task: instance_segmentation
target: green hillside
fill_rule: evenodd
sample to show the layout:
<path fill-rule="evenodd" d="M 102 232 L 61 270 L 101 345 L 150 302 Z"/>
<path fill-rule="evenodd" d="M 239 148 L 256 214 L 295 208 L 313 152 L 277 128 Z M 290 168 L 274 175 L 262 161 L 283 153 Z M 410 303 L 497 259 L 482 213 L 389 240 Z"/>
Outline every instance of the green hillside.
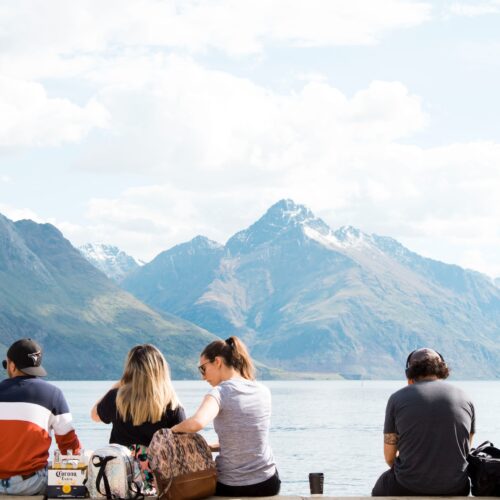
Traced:
<path fill-rule="evenodd" d="M 19 337 L 32 337 L 41 343 L 45 349 L 44 364 L 51 378 L 68 379 L 106 379 L 118 377 L 121 373 L 125 356 L 130 347 L 138 343 L 151 342 L 160 348 L 169 361 L 174 378 L 197 378 L 196 367 L 200 350 L 215 337 L 205 330 L 169 314 L 156 312 L 123 290 L 85 260 L 54 226 L 26 221 L 13 222 L 0 215 L 0 355 L 4 358 L 6 348 Z"/>

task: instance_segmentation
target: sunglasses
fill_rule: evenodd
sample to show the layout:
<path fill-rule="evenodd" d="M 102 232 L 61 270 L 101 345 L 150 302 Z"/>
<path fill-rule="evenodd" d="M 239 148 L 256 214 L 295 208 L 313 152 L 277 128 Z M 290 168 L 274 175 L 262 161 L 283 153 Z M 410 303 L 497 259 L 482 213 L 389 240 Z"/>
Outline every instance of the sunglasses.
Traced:
<path fill-rule="evenodd" d="M 198 369 L 201 375 L 204 376 L 206 372 L 205 364 L 206 365 L 213 362 L 212 361 L 208 361 L 204 363 L 203 364 L 198 366 Z"/>
<path fill-rule="evenodd" d="M 2 365 L 4 369 L 7 369 L 7 362 L 8 361 L 4 360 L 2 361 Z"/>

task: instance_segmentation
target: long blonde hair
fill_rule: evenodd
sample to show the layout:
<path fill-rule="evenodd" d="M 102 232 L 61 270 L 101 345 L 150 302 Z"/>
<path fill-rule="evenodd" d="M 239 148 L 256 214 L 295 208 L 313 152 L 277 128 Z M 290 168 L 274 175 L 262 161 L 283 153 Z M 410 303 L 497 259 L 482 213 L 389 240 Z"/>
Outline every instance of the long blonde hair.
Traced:
<path fill-rule="evenodd" d="M 154 346 L 150 344 L 136 345 L 129 351 L 117 395 L 116 404 L 119 415 L 124 420 L 131 420 L 134 425 L 140 425 L 146 422 L 154 423 L 160 421 L 167 408 L 174 409 L 179 406 L 179 401 L 171 382 L 168 364 L 162 353 Z"/>

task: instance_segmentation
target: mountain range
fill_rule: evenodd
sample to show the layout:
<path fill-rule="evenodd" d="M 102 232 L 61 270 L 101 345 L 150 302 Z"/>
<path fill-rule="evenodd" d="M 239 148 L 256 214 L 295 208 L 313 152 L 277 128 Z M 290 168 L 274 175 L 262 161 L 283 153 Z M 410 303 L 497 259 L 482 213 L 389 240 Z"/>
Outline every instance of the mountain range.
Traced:
<path fill-rule="evenodd" d="M 224 246 L 201 236 L 167 250 L 142 267 L 115 247 L 93 245 L 77 251 L 54 226 L 25 220 L 14 222 L 0 215 L 0 356 L 4 356 L 9 343 L 25 335 L 38 339 L 45 348 L 44 364 L 52 377 L 67 379 L 102 379 L 119 377 L 127 350 L 136 343 L 153 342 L 167 355 L 175 378 L 195 378 L 199 351 L 216 335 L 224 337 L 235 333 L 245 338 L 264 376 L 343 376 L 349 378 L 402 378 L 405 358 L 410 350 L 426 345 L 437 348 L 448 361 L 455 375 L 462 378 L 496 378 L 500 376 L 500 283 L 477 272 L 422 257 L 391 238 L 365 233 L 351 226 L 334 230 L 305 207 L 284 199 L 271 207 L 258 221 L 231 237 Z M 113 280 L 95 267 L 99 264 Z"/>
<path fill-rule="evenodd" d="M 11 343 L 21 337 L 31 337 L 39 341 L 44 348 L 44 364 L 50 377 L 62 379 L 107 379 L 120 377 L 127 351 L 136 343 L 153 342 L 167 355 L 174 378 L 197 378 L 198 355 L 202 348 L 216 337 L 185 320 L 153 310 L 125 291 L 88 262 L 55 227 L 49 224 L 38 224 L 28 220 L 13 222 L 0 214 L 0 354 L 4 360 L 6 350 Z"/>
<path fill-rule="evenodd" d="M 393 378 L 402 376 L 406 357 L 411 350 L 423 346 L 432 346 L 444 355 L 456 376 L 464 378 L 495 378 L 500 376 L 500 290 L 488 277 L 476 272 L 423 257 L 409 250 L 392 238 L 365 233 L 349 226 L 334 230 L 307 208 L 290 200 L 282 200 L 270 208 L 258 221 L 233 236 L 223 245 L 201 236 L 163 252 L 149 263 L 135 270 L 123 280 L 122 287 L 156 310 L 183 318 L 222 337 L 237 333 L 244 338 L 257 358 L 268 365 L 292 371 L 340 373 L 347 377 Z"/>

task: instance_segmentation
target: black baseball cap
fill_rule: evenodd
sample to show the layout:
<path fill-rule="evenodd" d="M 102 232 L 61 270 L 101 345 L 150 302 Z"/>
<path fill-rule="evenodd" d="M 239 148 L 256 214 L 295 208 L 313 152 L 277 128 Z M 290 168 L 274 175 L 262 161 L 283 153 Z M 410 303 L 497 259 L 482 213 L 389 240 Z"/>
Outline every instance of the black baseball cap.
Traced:
<path fill-rule="evenodd" d="M 17 369 L 29 375 L 44 377 L 48 374 L 41 365 L 42 359 L 42 348 L 38 343 L 31 339 L 27 338 L 28 339 L 21 339 L 13 343 L 7 351 L 7 358 L 15 364 Z"/>

